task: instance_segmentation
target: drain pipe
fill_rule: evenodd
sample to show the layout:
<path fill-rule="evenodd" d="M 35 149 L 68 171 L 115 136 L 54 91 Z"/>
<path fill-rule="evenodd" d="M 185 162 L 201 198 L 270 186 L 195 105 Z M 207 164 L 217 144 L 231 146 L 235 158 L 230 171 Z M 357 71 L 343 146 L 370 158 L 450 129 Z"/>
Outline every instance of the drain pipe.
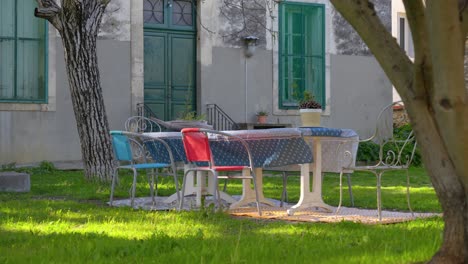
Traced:
<path fill-rule="evenodd" d="M 245 94 L 245 123 L 247 123 L 248 118 L 247 114 L 248 106 L 248 93 L 247 68 L 247 59 L 251 57 L 254 53 L 256 48 L 256 43 L 259 38 L 255 36 L 248 36 L 243 38 L 243 39 L 245 43 L 245 49 L 244 51 L 245 55 L 244 70 L 244 74 L 245 80 L 244 78 Z"/>
<path fill-rule="evenodd" d="M 244 77 L 245 95 L 245 123 L 248 123 L 248 117 L 247 113 L 248 107 L 248 97 L 247 74 L 247 57 L 245 57 L 244 64 Z"/>

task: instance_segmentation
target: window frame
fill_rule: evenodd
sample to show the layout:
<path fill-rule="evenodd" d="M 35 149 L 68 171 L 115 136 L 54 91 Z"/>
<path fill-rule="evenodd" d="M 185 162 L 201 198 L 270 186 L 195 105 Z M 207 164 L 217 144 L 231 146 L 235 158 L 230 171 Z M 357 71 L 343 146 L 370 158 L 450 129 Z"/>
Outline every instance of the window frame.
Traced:
<path fill-rule="evenodd" d="M 319 101 L 322 105 L 322 109 L 326 110 L 326 90 L 327 92 L 326 83 L 326 31 L 326 4 L 297 2 L 281 2 L 279 6 L 278 35 L 279 35 L 278 46 L 278 76 L 279 74 L 278 83 L 278 110 L 291 110 L 298 109 L 298 103 L 294 105 L 286 105 L 283 101 L 283 94 L 285 90 L 283 83 L 284 78 L 283 65 L 283 60 L 285 44 L 283 41 L 285 32 L 282 29 L 285 22 L 285 18 L 283 15 L 285 6 L 296 6 L 305 7 L 303 6 L 318 8 L 322 16 L 321 21 L 321 44 L 322 48 L 321 53 L 321 76 L 322 81 L 321 86 L 321 91 L 322 97 Z M 306 58 L 305 54 L 306 50 L 302 42 L 302 53 L 301 58 Z M 314 95 L 314 91 L 310 87 L 306 87 L 304 90 L 311 91 Z M 304 37 L 304 28 L 301 33 Z M 305 70 L 302 76 L 306 75 Z M 305 61 L 302 65 L 306 65 Z M 305 80 L 305 77 L 301 78 Z"/>
<path fill-rule="evenodd" d="M 403 48 L 406 53 L 407 56 L 412 60 L 414 60 L 414 56 L 415 56 L 414 52 L 414 43 L 412 37 L 411 31 L 407 19 L 406 15 L 403 13 L 398 13 L 397 16 L 397 39 L 399 46 Z M 412 50 L 412 54 L 410 54 L 410 47 L 413 47 Z M 401 39 L 401 38 L 403 35 L 403 43 Z M 402 28 L 402 22 L 402 20 L 404 24 Z M 403 32 L 401 32 L 402 30 L 403 28 Z"/>
<path fill-rule="evenodd" d="M 48 83 L 48 52 L 49 46 L 48 29 L 48 25 L 47 20 L 41 19 L 44 26 L 42 39 L 36 39 L 42 44 L 44 48 L 43 63 L 44 70 L 43 74 L 44 78 L 43 82 L 44 90 L 44 94 L 43 98 L 39 99 L 8 98 L 2 99 L 0 96 L 0 104 L 4 103 L 8 104 L 12 104 L 16 103 L 21 104 L 47 104 L 49 100 Z M 19 44 L 18 44 L 21 39 L 34 39 L 36 38 L 24 37 L 19 37 L 18 30 L 18 3 L 19 2 L 15 1 L 14 11 L 15 13 L 14 17 L 15 21 L 14 28 L 14 37 L 4 37 L 0 36 L 0 40 L 3 39 L 10 39 L 14 40 L 14 81 L 13 79 L 14 87 L 14 96 L 16 96 L 18 89 L 18 83 L 17 79 L 18 73 L 18 52 Z"/>
<path fill-rule="evenodd" d="M 143 20 L 144 28 L 163 29 L 169 30 L 190 31 L 196 31 L 196 21 L 197 9 L 196 11 L 197 6 L 196 4 L 197 0 L 191 0 L 192 6 L 192 25 L 190 26 L 173 25 L 172 20 L 173 16 L 172 12 L 173 8 L 172 0 L 161 0 L 163 3 L 163 17 L 164 23 L 159 24 L 153 23 L 144 23 L 144 13 L 143 16 Z M 143 14 L 144 12 L 144 5 L 146 0 L 143 0 Z"/>

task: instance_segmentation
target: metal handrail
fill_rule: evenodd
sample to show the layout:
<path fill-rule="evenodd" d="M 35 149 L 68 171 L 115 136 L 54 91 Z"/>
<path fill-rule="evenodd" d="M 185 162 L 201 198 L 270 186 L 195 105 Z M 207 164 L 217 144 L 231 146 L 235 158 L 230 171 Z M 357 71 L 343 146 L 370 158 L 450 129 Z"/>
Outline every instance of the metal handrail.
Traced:
<path fill-rule="evenodd" d="M 153 112 L 149 106 L 144 103 L 138 103 L 137 106 L 137 114 L 138 116 L 142 116 L 148 118 L 153 117 L 158 118 L 158 116 Z"/>
<path fill-rule="evenodd" d="M 223 130 L 221 131 L 230 130 L 239 130 L 240 128 L 238 124 L 221 109 L 218 105 L 214 104 L 208 104 L 206 105 L 207 109 L 207 118 L 208 124 L 212 125 L 215 130 Z"/>

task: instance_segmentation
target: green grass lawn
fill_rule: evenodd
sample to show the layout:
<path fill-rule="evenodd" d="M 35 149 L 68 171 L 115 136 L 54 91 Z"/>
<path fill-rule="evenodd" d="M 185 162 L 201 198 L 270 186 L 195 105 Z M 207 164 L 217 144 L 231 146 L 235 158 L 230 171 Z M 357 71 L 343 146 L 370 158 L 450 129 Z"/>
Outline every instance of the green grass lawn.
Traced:
<path fill-rule="evenodd" d="M 193 212 L 161 211 L 155 212 L 136 210 L 129 208 L 110 208 L 106 205 L 110 191 L 110 186 L 85 182 L 81 171 L 58 171 L 38 168 L 31 171 L 31 192 L 24 194 L 0 193 L 0 263 L 309 263 L 410 263 L 427 261 L 436 252 L 442 241 L 443 220 L 439 217 L 389 225 L 366 225 L 344 222 L 334 224 L 304 223 L 258 220 L 246 218 L 234 218 L 224 213 L 214 213 L 207 209 Z M 423 168 L 412 168 L 412 203 L 414 211 L 441 212 L 437 199 Z M 406 210 L 404 176 L 397 173 L 384 175 L 382 197 L 384 209 Z M 352 178 L 356 207 L 376 208 L 375 179 L 372 175 L 355 173 Z M 324 177 L 324 201 L 335 207 L 338 203 L 338 175 L 330 174 Z M 265 177 L 265 196 L 280 199 L 282 179 L 278 177 Z M 288 182 L 289 202 L 297 201 L 299 194 L 299 176 L 290 176 Z M 128 198 L 131 177 L 123 175 L 121 184 L 116 191 L 117 198 Z M 170 195 L 175 191 L 171 178 L 165 178 L 160 185 L 159 195 Z M 137 188 L 137 196 L 145 196 L 150 193 L 142 175 Z M 241 194 L 241 183 L 228 183 L 228 193 Z M 345 189 L 344 196 L 344 205 L 349 207 L 349 198 Z"/>

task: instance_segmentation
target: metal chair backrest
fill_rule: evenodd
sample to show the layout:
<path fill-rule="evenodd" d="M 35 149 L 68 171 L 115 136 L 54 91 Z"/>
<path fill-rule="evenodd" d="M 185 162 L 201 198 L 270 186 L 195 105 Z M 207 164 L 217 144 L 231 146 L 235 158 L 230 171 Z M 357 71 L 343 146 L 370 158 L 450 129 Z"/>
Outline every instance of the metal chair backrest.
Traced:
<path fill-rule="evenodd" d="M 212 155 L 207 135 L 198 128 L 185 128 L 181 130 L 183 142 L 187 160 L 190 162 L 212 162 Z"/>
<path fill-rule="evenodd" d="M 135 116 L 128 118 L 125 123 L 125 130 L 129 132 L 141 133 L 148 132 L 161 132 L 161 127 L 158 123 L 151 119 L 141 116 Z"/>
<path fill-rule="evenodd" d="M 387 106 L 382 109 L 378 116 L 377 123 L 374 134 L 369 138 L 359 142 L 365 142 L 372 141 L 379 144 L 379 162 L 374 166 L 399 167 L 407 168 L 412 163 L 416 148 L 416 140 L 413 131 L 409 130 L 403 137 L 395 137 L 393 134 L 393 111 L 395 107 L 402 110 L 404 115 L 406 115 L 406 111 L 404 110 L 404 106 L 400 100 Z"/>
<path fill-rule="evenodd" d="M 111 131 L 112 142 L 115 155 L 117 160 L 120 161 L 126 161 L 131 162 L 133 159 L 132 153 L 132 149 L 128 137 L 125 135 L 120 131 Z"/>

